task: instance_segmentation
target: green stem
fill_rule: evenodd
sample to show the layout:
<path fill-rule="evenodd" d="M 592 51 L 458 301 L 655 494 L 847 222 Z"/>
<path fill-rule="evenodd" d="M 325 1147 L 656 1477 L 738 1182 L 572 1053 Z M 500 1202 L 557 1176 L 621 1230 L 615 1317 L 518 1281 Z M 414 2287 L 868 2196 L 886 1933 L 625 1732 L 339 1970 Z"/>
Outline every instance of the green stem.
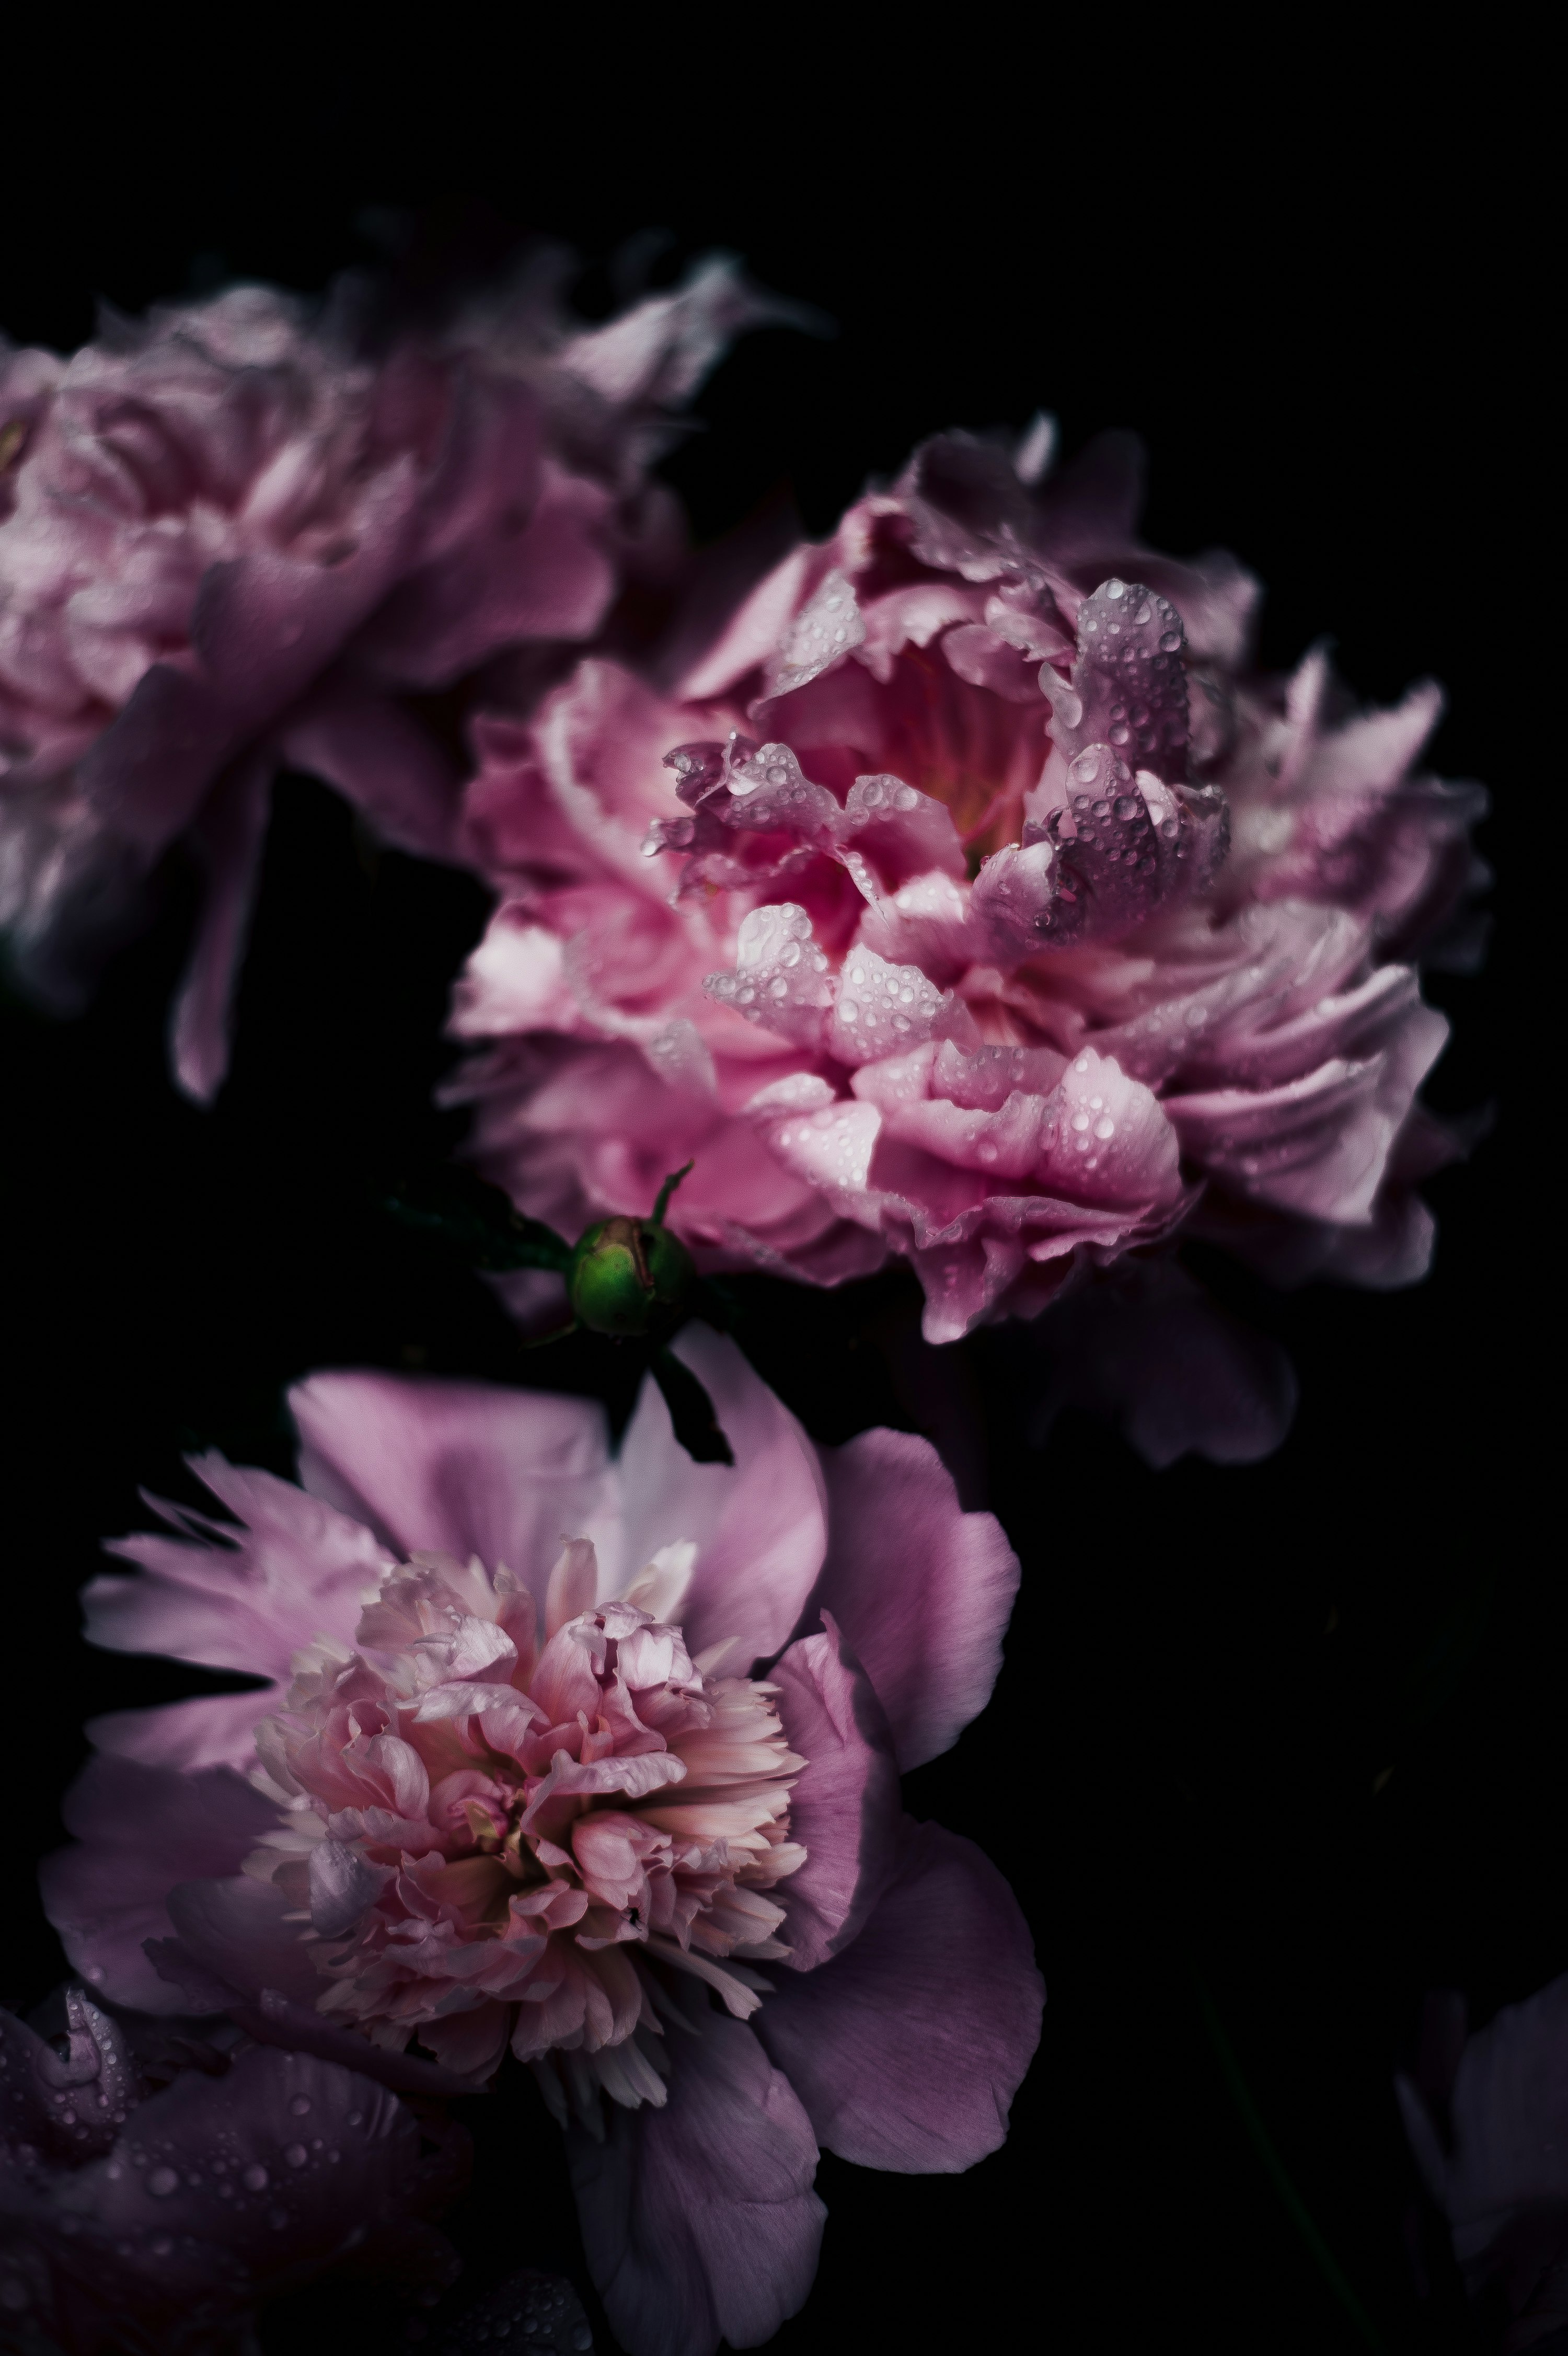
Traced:
<path fill-rule="evenodd" d="M 1266 2132 L 1240 2065 L 1211 2000 L 1196 1970 L 1189 1965 L 1206 2028 L 1219 2061 L 1221 2073 L 1251 2140 L 1281 2200 L 1333 2294 L 1349 2318 L 1362 2343 L 1378 2356 L 1386 2356 L 1385 2344 L 1339 2265 L 1301 2198 Z"/>
<path fill-rule="evenodd" d="M 694 1157 L 681 1168 L 666 1178 L 657 1196 L 651 1217 L 651 1224 L 656 1226 L 663 1225 L 670 1198 L 677 1188 L 694 1167 Z"/>

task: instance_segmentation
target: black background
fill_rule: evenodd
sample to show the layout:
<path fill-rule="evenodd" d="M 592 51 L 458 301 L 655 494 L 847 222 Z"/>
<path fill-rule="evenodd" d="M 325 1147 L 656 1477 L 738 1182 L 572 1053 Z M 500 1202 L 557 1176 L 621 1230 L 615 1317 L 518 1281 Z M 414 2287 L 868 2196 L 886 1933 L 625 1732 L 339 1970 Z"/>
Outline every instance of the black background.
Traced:
<path fill-rule="evenodd" d="M 1563 636 L 1547 532 L 1541 208 L 1526 99 L 1544 67 L 1497 29 L 1458 50 L 1432 35 L 1373 55 L 1364 25 L 1296 18 L 1200 31 L 1169 10 L 1149 19 L 889 21 L 877 37 L 818 16 L 513 30 L 457 9 L 333 37 L 287 24 L 27 49 L 9 64 L 0 316 L 12 337 L 68 348 L 91 332 L 95 295 L 125 309 L 247 274 L 308 290 L 373 253 L 367 207 L 412 209 L 421 269 L 542 230 L 579 249 L 585 306 L 608 308 L 624 240 L 666 226 L 668 270 L 715 243 L 837 322 L 833 338 L 760 333 L 728 360 L 697 406 L 707 428 L 667 464 L 705 537 L 789 484 L 814 532 L 928 431 L 1059 413 L 1069 449 L 1106 423 L 1137 427 L 1152 454 L 1147 537 L 1179 552 L 1227 543 L 1265 581 L 1264 659 L 1284 666 L 1322 632 L 1369 699 L 1434 672 L 1451 691 L 1436 766 L 1490 784 L 1499 941 L 1484 977 L 1433 985 L 1457 1032 L 1430 1093 L 1444 1109 L 1498 1102 L 1493 1138 L 1430 1189 L 1443 1226 L 1435 1275 L 1407 1294 L 1228 1292 L 1289 1344 L 1303 1382 L 1296 1429 L 1267 1464 L 1149 1472 L 1104 1429 L 1070 1419 L 1031 1453 L 985 1352 L 992 1494 L 1026 1565 L 1005 1671 L 988 1717 L 910 1783 L 911 1805 L 976 1837 L 1011 1877 L 1033 1923 L 1051 2001 L 1007 2149 L 962 2179 L 891 2179 L 823 2161 L 830 2220 L 818 2287 L 780 2349 L 951 2351 L 1029 2340 L 1063 2351 L 1443 2351 L 1492 2345 L 1427 2242 L 1428 2298 L 1412 2288 L 1409 2169 L 1390 2094 L 1428 1987 L 1465 1987 L 1479 2019 L 1568 1967 L 1560 1833 L 1567 1791 L 1555 1516 L 1558 1214 L 1545 1139 L 1560 1045 L 1554 737 Z M 170 1091 L 162 1033 L 191 910 L 176 868 L 154 932 L 118 960 L 91 1014 L 64 1026 L 5 1003 L 5 1731 L 13 1860 L 3 1994 L 32 1999 L 61 1968 L 28 1881 L 91 1710 L 196 1689 L 199 1676 L 86 1652 L 73 1602 L 101 1536 L 138 1525 L 137 1483 L 183 1495 L 180 1451 L 198 1442 L 286 1468 L 280 1385 L 330 1363 L 515 1372 L 499 1312 L 368 1207 L 376 1184 L 460 1133 L 430 1109 L 447 981 L 485 919 L 472 883 L 370 848 L 324 791 L 301 779 L 281 789 L 229 1088 L 205 1115 Z M 902 1417 L 870 1330 L 903 1300 L 898 1279 L 866 1296 L 755 1298 L 747 1344 L 819 1438 Z M 547 2125 L 496 2107 L 479 2124 L 483 2187 L 453 2222 L 475 2284 L 527 2262 L 583 2271 Z M 1226 2077 L 1214 2019 L 1270 2140 L 1367 2320 L 1339 2299 L 1278 2193 Z M 324 2345 L 352 2310 L 318 2297 L 273 2319 L 268 2344 Z M 602 1367 L 564 1355 L 549 1379 L 592 1385 Z"/>

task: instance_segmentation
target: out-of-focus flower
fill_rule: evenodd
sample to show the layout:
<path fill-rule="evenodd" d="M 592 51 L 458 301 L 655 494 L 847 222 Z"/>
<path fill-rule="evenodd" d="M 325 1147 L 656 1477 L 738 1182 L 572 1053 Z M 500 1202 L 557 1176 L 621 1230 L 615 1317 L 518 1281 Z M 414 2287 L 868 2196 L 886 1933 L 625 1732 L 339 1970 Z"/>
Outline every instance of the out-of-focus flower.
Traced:
<path fill-rule="evenodd" d="M 1450 1150 L 1414 1097 L 1445 1035 L 1443 1019 L 1421 1002 L 1414 959 L 1446 942 L 1473 866 L 1467 836 L 1482 799 L 1418 768 L 1440 700 L 1424 686 L 1392 712 L 1357 713 L 1316 650 L 1289 680 L 1248 669 L 1255 584 L 1223 554 L 1179 564 L 1138 545 L 1136 450 L 1110 435 L 1052 481 L 1040 430 L 1019 454 L 958 435 L 924 444 L 894 488 L 861 498 L 827 545 L 800 548 L 765 578 L 674 683 L 590 659 L 527 722 L 480 720 L 464 841 L 503 900 L 458 989 L 455 1031 L 489 1045 L 459 1083 L 478 1106 L 476 1152 L 520 1205 L 565 1229 L 645 1202 L 675 1162 L 697 1157 L 671 1217 L 707 1269 L 755 1266 L 831 1284 L 907 1253 L 925 1286 L 927 1338 L 944 1342 L 997 1314 L 1035 1315 L 1075 1275 L 1189 1234 L 1222 1239 L 1270 1275 L 1403 1283 L 1424 1269 L 1433 1228 L 1412 1183 Z"/>
<path fill-rule="evenodd" d="M 58 2043 L 0 2011 L 0 2331 L 5 2345 L 86 2356 L 112 2348 L 156 2356 L 219 2356 L 255 2345 L 247 2329 L 259 2301 L 345 2263 L 438 2286 L 456 2273 L 454 2254 L 426 2215 L 459 2190 L 467 2140 L 448 2126 L 435 2162 L 421 2157 L 421 2132 L 411 2113 L 383 2087 L 332 2062 L 227 2037 L 203 2038 L 200 2023 L 122 2022 L 68 1987 Z"/>
<path fill-rule="evenodd" d="M 210 1097 L 226 1067 L 228 1004 L 245 938 L 273 774 L 286 763 L 343 790 L 389 843 L 440 858 L 453 855 L 458 764 L 417 705 L 499 660 L 591 638 L 627 576 L 667 571 L 682 547 L 677 510 L 645 470 L 669 437 L 671 416 L 739 328 L 786 314 L 719 260 L 598 329 L 572 327 L 554 297 L 555 276 L 537 270 L 442 330 L 371 333 L 361 286 L 347 281 L 320 308 L 254 285 L 131 322 L 112 317 L 69 361 L 0 345 L 0 916 L 23 979 L 57 1006 L 77 1003 L 101 948 L 126 927 L 147 873 L 173 841 L 186 838 L 207 875 L 203 916 L 174 1023 L 176 1070 L 187 1092 Z"/>
<path fill-rule="evenodd" d="M 66 1804 L 80 1845 L 45 1866 L 46 1901 L 74 1963 L 94 1986 L 148 2008 L 224 2009 L 251 2035 L 345 2059 L 397 2086 L 483 2083 L 510 2045 L 565 2126 L 591 2267 L 617 2334 L 634 2356 L 691 2356 L 765 2340 L 810 2288 L 825 2211 L 812 2190 L 818 2144 L 869 2165 L 912 2171 L 962 2169 L 996 2147 L 1039 2031 L 1040 1991 L 1022 1917 L 1003 1879 L 973 1844 L 901 1815 L 897 1774 L 948 1748 L 989 1695 L 1019 1567 L 992 1515 L 965 1512 L 928 1442 L 880 1430 L 819 1452 L 728 1342 L 694 1324 L 673 1345 L 722 1408 L 735 1465 L 694 1464 L 650 1381 L 615 1458 L 593 1402 L 370 1376 L 319 1375 L 293 1393 L 304 1489 L 205 1459 L 198 1470 L 240 1526 L 166 1508 L 181 1535 L 121 1541 L 141 1577 L 105 1577 L 88 1591 L 89 1632 L 98 1642 L 272 1674 L 285 1693 L 198 1699 L 97 1724 L 103 1750 Z"/>
<path fill-rule="evenodd" d="M 1502 2008 L 1486 2029 L 1467 2038 L 1464 2001 L 1454 1996 L 1429 2001 L 1417 2079 L 1398 2078 L 1395 2086 L 1411 2145 L 1427 2189 L 1450 2225 L 1456 2258 L 1472 2297 L 1499 2286 L 1510 2321 L 1500 2345 L 1511 2356 L 1568 2331 L 1568 1976 L 1522 2003 Z"/>
<path fill-rule="evenodd" d="M 527 2356 L 592 2356 L 593 2337 L 581 2301 L 571 2285 L 563 2278 L 525 2269 L 471 2307 L 433 2345 L 433 2356 L 492 2356 L 496 2342 L 509 2340 L 526 2348 Z"/>

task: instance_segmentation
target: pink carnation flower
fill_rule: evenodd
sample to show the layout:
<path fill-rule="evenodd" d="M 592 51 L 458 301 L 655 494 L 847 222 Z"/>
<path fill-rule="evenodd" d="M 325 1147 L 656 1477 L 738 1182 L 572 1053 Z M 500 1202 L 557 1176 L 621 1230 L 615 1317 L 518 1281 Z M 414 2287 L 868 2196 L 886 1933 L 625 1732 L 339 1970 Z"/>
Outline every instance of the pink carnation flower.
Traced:
<path fill-rule="evenodd" d="M 490 1044 L 458 1084 L 477 1104 L 476 1152 L 521 1206 L 565 1230 L 649 1203 L 665 1171 L 696 1156 L 671 1218 L 708 1269 L 756 1266 L 831 1284 L 906 1254 L 925 1287 L 927 1338 L 949 1342 L 986 1319 L 1037 1313 L 1072 1277 L 1187 1234 L 1223 1238 L 1270 1273 L 1398 1284 L 1424 1271 L 1433 1227 L 1410 1184 L 1448 1150 L 1414 1096 L 1446 1033 L 1421 998 L 1414 958 L 1444 930 L 1473 870 L 1466 835 L 1481 802 L 1418 769 L 1440 699 L 1424 686 L 1392 712 L 1353 712 L 1317 650 L 1286 680 L 1247 669 L 1255 584 L 1226 555 L 1179 564 L 1136 542 L 1136 452 L 1109 435 L 1052 481 L 1043 427 L 1017 455 L 959 435 L 924 444 L 893 489 L 863 497 L 825 546 L 799 548 L 765 578 L 674 682 L 591 659 L 527 722 L 481 720 L 465 817 L 467 851 L 503 895 L 456 997 L 456 1033 Z"/>
<path fill-rule="evenodd" d="M 928 1443 L 880 1430 L 820 1453 L 728 1342 L 689 1326 L 676 1346 L 722 1407 L 735 1466 L 695 1465 L 650 1382 L 614 1459 L 598 1405 L 575 1399 L 372 1376 L 317 1376 L 293 1393 L 304 1488 L 205 1459 L 199 1469 L 239 1527 L 165 1508 L 182 1535 L 121 1541 L 141 1577 L 104 1577 L 87 1594 L 95 1641 L 272 1675 L 277 1708 L 251 1692 L 98 1722 L 102 1749 L 67 1804 L 80 1844 L 45 1867 L 46 1901 L 74 1963 L 97 1987 L 150 2009 L 225 2009 L 253 2036 L 358 2064 L 395 2086 L 456 2089 L 486 2080 L 507 2049 L 531 2067 L 567 2137 L 590 2262 L 615 2330 L 633 2356 L 691 2356 L 765 2340 L 810 2288 L 825 2211 L 811 2189 L 819 2143 L 862 2164 L 914 2171 L 964 2169 L 997 2147 L 1039 2030 L 1040 1991 L 1022 1917 L 1002 1878 L 973 1844 L 900 1815 L 898 1773 L 946 1750 L 989 1695 L 1019 1566 L 993 1516 L 965 1513 Z"/>
<path fill-rule="evenodd" d="M 304 2286 L 341 2260 L 385 2270 L 411 2284 L 444 2285 L 457 2270 L 452 2247 L 424 2216 L 461 2190 L 467 2138 L 453 2128 L 434 2163 L 421 2158 L 421 2126 L 388 2089 L 331 2062 L 267 2047 L 167 2035 L 161 2023 L 118 2022 L 74 1988 L 66 1990 L 59 2044 L 0 2010 L 0 2333 L 7 2349 L 89 2356 L 111 2347 L 188 2351 L 188 2356 L 253 2344 L 246 2329 L 261 2299 Z"/>
<path fill-rule="evenodd" d="M 539 275 L 433 336 L 400 332 L 383 350 L 356 327 L 352 284 L 320 310 L 259 286 L 121 322 L 69 360 L 0 346 L 0 913 L 23 974 L 48 1001 L 74 1003 L 97 951 L 124 926 L 144 875 L 173 841 L 187 837 L 208 876 L 204 914 L 174 1026 L 176 1072 L 188 1093 L 210 1097 L 227 1063 L 227 1007 L 246 932 L 273 773 L 286 763 L 320 776 L 348 796 L 392 845 L 449 857 L 460 781 L 449 755 L 404 699 L 449 687 L 506 651 L 592 637 L 629 571 L 667 568 L 681 540 L 671 496 L 645 478 L 678 405 L 740 327 L 782 314 L 719 261 L 600 329 L 571 330 Z"/>

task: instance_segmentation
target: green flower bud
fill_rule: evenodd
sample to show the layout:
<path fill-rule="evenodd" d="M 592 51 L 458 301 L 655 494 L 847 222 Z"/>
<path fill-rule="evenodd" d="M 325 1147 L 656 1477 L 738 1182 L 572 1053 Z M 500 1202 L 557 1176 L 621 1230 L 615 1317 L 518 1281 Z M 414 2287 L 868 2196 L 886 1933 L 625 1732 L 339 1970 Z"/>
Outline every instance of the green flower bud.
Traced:
<path fill-rule="evenodd" d="M 653 1220 L 616 1216 L 589 1227 L 573 1248 L 567 1274 L 571 1308 L 580 1323 L 589 1331 L 617 1337 L 665 1337 L 679 1321 L 697 1272 L 688 1251 L 670 1230 Z"/>

